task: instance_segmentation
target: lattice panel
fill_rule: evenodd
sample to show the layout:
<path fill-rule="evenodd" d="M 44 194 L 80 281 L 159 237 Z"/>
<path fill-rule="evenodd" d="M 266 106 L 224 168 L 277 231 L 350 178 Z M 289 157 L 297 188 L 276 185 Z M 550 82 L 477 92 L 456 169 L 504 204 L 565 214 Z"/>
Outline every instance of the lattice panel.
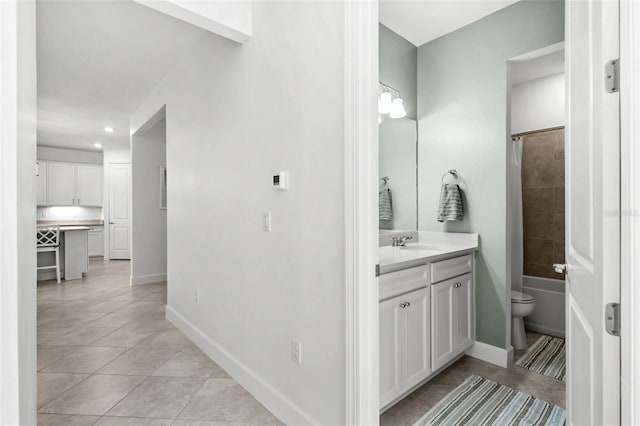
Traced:
<path fill-rule="evenodd" d="M 38 227 L 37 232 L 37 247 L 55 247 L 59 245 L 59 225 L 53 225 L 55 226 Z"/>

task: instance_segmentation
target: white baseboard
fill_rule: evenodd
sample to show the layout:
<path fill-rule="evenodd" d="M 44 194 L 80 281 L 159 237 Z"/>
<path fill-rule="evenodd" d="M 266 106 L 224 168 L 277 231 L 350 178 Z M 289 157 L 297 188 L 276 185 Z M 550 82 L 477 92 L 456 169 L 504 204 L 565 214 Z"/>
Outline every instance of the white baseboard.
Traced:
<path fill-rule="evenodd" d="M 543 334 L 563 338 L 565 338 L 565 331 L 543 326 L 538 324 L 525 322 L 525 329 L 537 332 Z"/>
<path fill-rule="evenodd" d="M 130 285 L 140 285 L 154 283 L 167 281 L 167 273 L 161 274 L 146 275 L 138 276 L 130 276 Z"/>
<path fill-rule="evenodd" d="M 244 365 L 215 341 L 211 339 L 169 305 L 166 305 L 166 318 L 179 329 L 213 360 L 217 363 L 235 380 L 284 423 L 294 425 L 319 425 L 320 423 L 309 415 L 274 388 L 261 377 Z"/>
<path fill-rule="evenodd" d="M 513 363 L 513 347 L 509 345 L 509 349 L 505 349 L 497 347 L 481 342 L 476 341 L 474 345 L 466 351 L 466 354 L 472 357 L 506 368 Z"/>

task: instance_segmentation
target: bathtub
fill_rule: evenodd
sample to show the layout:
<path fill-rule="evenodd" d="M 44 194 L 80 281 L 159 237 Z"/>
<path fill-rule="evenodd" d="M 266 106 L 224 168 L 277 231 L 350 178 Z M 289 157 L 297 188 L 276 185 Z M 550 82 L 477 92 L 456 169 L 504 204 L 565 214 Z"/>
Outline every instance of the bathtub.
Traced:
<path fill-rule="evenodd" d="M 528 276 L 523 276 L 523 292 L 532 296 L 536 303 L 535 312 L 531 315 L 524 318 L 525 328 L 534 331 L 552 336 L 565 337 L 565 280 L 560 280 Z"/>

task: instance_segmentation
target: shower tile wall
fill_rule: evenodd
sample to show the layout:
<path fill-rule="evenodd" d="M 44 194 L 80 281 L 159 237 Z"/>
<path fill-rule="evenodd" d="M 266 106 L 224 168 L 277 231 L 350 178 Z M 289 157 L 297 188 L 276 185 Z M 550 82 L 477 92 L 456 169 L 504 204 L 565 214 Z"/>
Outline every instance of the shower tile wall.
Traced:
<path fill-rule="evenodd" d="M 524 136 L 522 164 L 523 210 L 524 266 L 524 275 L 558 279 L 564 278 L 555 273 L 552 267 L 552 263 L 564 263 L 565 258 L 564 251 L 565 221 L 564 206 L 564 129 L 557 129 L 532 134 Z"/>

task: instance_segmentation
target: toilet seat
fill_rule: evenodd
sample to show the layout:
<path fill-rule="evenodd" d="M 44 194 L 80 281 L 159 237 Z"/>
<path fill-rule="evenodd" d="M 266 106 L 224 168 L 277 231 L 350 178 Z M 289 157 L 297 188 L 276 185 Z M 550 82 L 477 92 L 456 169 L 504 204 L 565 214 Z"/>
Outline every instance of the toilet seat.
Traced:
<path fill-rule="evenodd" d="M 533 297 L 527 294 L 520 292 L 511 290 L 511 301 L 512 303 L 525 304 L 529 304 L 534 303 L 534 301 Z"/>

